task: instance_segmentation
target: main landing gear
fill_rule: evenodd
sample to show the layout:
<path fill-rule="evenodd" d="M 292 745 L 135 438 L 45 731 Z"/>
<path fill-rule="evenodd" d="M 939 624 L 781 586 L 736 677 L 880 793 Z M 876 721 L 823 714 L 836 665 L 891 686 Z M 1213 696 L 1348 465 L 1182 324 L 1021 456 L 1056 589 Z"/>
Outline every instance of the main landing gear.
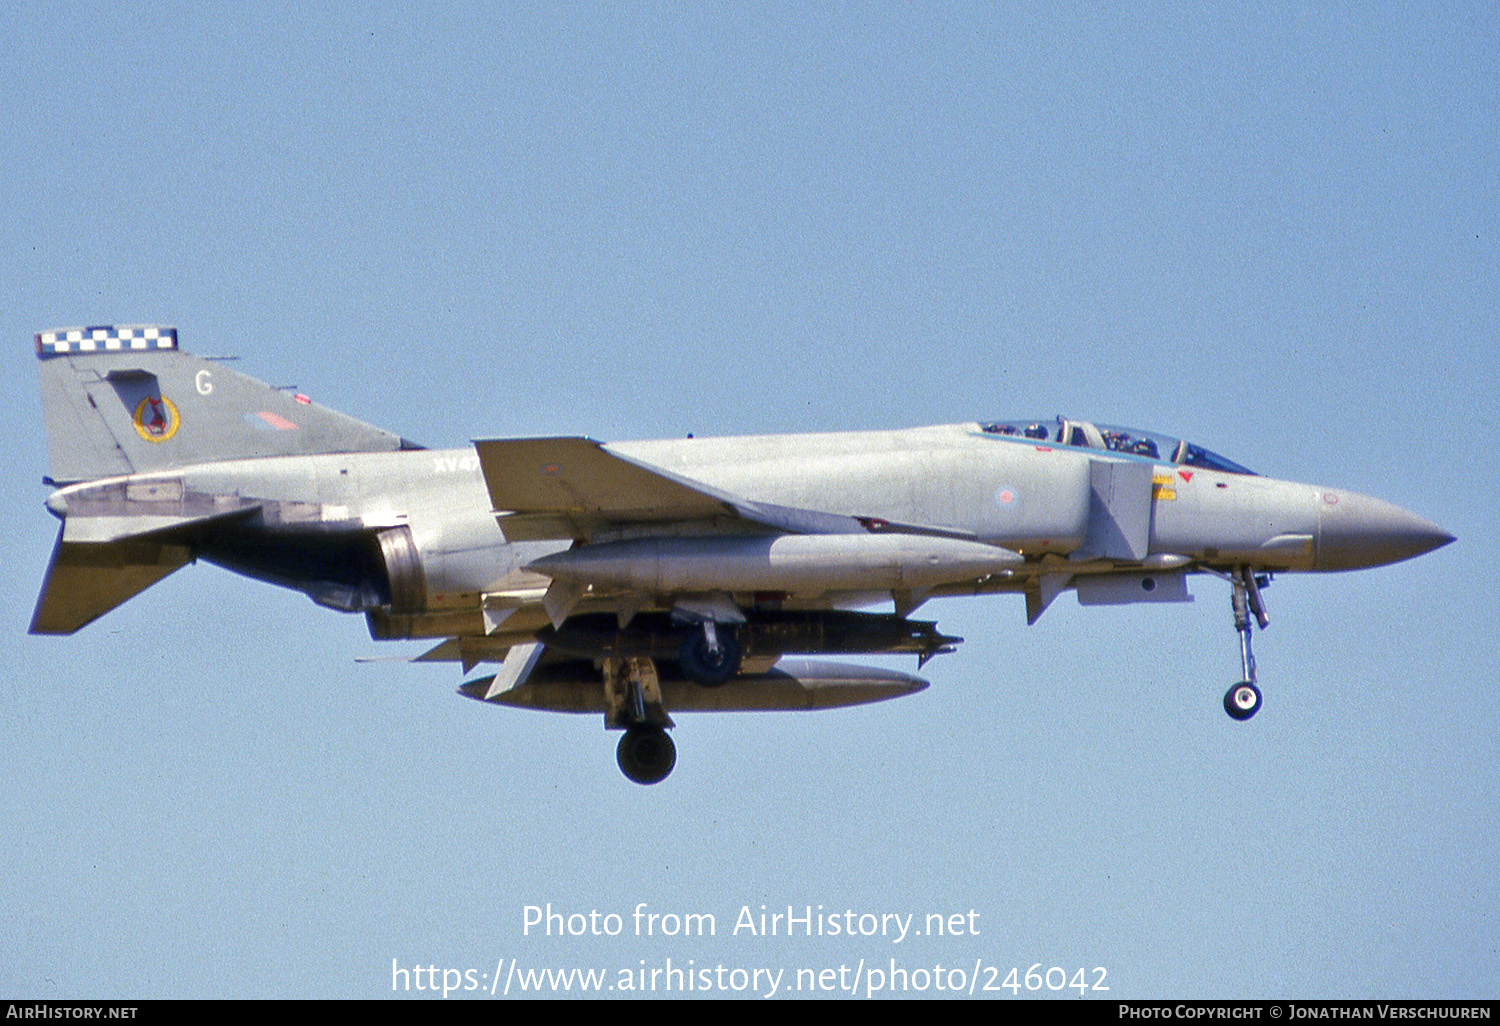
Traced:
<path fill-rule="evenodd" d="M 603 661 L 603 669 L 607 729 L 624 729 L 624 733 L 617 747 L 617 762 L 625 776 L 636 783 L 647 785 L 658 783 L 671 773 L 676 761 L 675 745 L 666 730 L 674 725 L 663 706 L 658 676 L 650 658 L 608 658 Z"/>
<path fill-rule="evenodd" d="M 603 660 L 607 729 L 624 729 L 617 750 L 617 763 L 627 779 L 647 786 L 664 780 L 676 765 L 675 745 L 666 731 L 674 724 L 664 708 L 655 665 L 650 657 L 611 657 Z M 724 685 L 740 671 L 744 651 L 731 630 L 723 630 L 712 620 L 703 620 L 700 630 L 693 630 L 679 648 L 679 662 L 686 677 L 705 687 Z"/>
<path fill-rule="evenodd" d="M 676 760 L 675 745 L 666 731 L 674 724 L 664 708 L 655 665 L 650 657 L 616 657 L 602 660 L 605 696 L 607 729 L 624 729 L 617 747 L 617 764 L 628 779 L 644 785 L 656 784 L 670 775 Z M 704 687 L 715 687 L 725 684 L 740 671 L 744 652 L 734 633 L 711 620 L 703 620 L 700 630 L 691 631 L 679 649 L 679 661 L 685 676 Z"/>
<path fill-rule="evenodd" d="M 721 632 L 714 620 L 703 620 L 700 630 L 692 631 L 681 645 L 678 655 L 682 670 L 688 678 L 703 686 L 716 687 L 726 683 L 739 672 L 744 651 L 730 629 Z"/>
<path fill-rule="evenodd" d="M 617 747 L 617 762 L 625 776 L 636 783 L 647 785 L 657 783 L 666 778 L 674 767 L 676 758 L 675 745 L 666 731 L 658 727 L 646 726 L 633 726 L 626 729 Z"/>
<path fill-rule="evenodd" d="M 1259 589 L 1269 583 L 1269 577 L 1257 577 L 1250 567 L 1238 567 L 1229 579 L 1233 587 L 1232 600 L 1235 628 L 1240 637 L 1243 679 L 1229 689 L 1224 698 L 1224 707 L 1227 714 L 1237 721 L 1249 720 L 1262 706 L 1262 696 L 1256 680 L 1256 666 L 1252 648 L 1252 619 L 1263 631 L 1269 623 Z"/>

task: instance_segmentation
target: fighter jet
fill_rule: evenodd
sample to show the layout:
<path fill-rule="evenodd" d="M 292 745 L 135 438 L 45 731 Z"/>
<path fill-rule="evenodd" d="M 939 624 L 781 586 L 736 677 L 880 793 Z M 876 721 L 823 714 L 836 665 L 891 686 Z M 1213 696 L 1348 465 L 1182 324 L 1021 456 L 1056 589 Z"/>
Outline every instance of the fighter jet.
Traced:
<path fill-rule="evenodd" d="M 601 443 L 586 437 L 492 439 L 445 451 L 425 448 L 180 349 L 173 327 L 123 325 L 52 330 L 35 336 L 50 459 L 48 510 L 63 521 L 29 630 L 38 634 L 71 634 L 184 565 L 199 560 L 307 594 L 318 605 L 366 616 L 372 639 L 436 641 L 416 662 L 498 663 L 497 673 L 462 684 L 461 693 L 482 703 L 603 715 L 606 728 L 623 731 L 616 758 L 627 778 L 646 785 L 663 780 L 675 766 L 671 711 L 828 708 L 899 697 L 928 687 L 913 674 L 801 657 L 912 653 L 920 665 L 962 641 L 911 615 L 931 598 L 1017 593 L 1031 624 L 1067 589 L 1086 606 L 1189 601 L 1188 576 L 1205 574 L 1228 583 L 1241 673 L 1222 701 L 1229 716 L 1246 721 L 1261 708 L 1251 634 L 1268 623 L 1262 592 L 1276 573 L 1343 571 L 1403 561 L 1453 541 L 1449 532 L 1392 504 L 1344 490 L 1265 477 L 1187 440 L 1065 417 L 953 424 L 885 431 Z"/>

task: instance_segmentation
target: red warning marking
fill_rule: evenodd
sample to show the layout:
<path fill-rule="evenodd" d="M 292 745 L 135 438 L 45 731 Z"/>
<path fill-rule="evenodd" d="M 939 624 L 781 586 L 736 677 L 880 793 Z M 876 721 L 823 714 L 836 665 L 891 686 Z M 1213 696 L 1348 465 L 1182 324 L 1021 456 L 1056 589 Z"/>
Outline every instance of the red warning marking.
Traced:
<path fill-rule="evenodd" d="M 1035 450 L 1039 452 L 1051 452 L 1052 448 L 1048 446 L 1035 446 Z"/>
<path fill-rule="evenodd" d="M 311 399 L 305 394 L 298 393 L 294 395 L 295 401 L 304 405 L 308 405 L 311 403 Z"/>
<path fill-rule="evenodd" d="M 298 425 L 283 418 L 274 413 L 266 411 L 260 411 L 255 415 L 272 427 L 278 430 L 298 430 Z"/>
<path fill-rule="evenodd" d="M 1183 470 L 1179 470 L 1178 473 L 1184 481 L 1191 481 L 1194 472 Z"/>

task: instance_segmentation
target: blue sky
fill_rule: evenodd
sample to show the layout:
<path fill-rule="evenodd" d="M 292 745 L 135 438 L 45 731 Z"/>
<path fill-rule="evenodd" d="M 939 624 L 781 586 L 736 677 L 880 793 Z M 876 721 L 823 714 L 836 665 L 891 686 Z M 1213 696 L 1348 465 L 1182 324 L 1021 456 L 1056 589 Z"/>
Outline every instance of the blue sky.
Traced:
<path fill-rule="evenodd" d="M 1500 17 L 1491 5 L 1161 5 L 1113 10 L 987 5 L 28 5 L 0 9 L 0 144 L 0 333 L 17 450 L 5 475 L 0 709 L 0 993 L 21 996 L 385 996 L 392 962 L 492 972 L 498 958 L 540 967 L 676 965 L 811 968 L 856 964 L 1106 967 L 1111 996 L 1494 997 L 1500 978 L 1496 601 L 1495 364 L 1500 269 Z M 517 434 L 582 433 L 605 439 L 890 427 L 1063 413 L 1185 436 L 1264 473 L 1376 494 L 1443 524 L 1459 542 L 1415 562 L 1356 574 L 1278 578 L 1257 650 L 1267 706 L 1248 726 L 1232 725 L 1218 703 L 1239 668 L 1225 585 L 1195 580 L 1191 606 L 1083 610 L 1067 595 L 1028 629 L 1019 598 L 933 603 L 921 612 L 968 641 L 924 670 L 933 687 L 901 702 L 827 713 L 680 716 L 677 772 L 654 789 L 625 783 L 597 720 L 476 706 L 451 668 L 354 661 L 406 650 L 369 640 L 362 621 L 207 566 L 188 568 L 68 640 L 24 635 L 53 538 L 31 338 L 42 327 L 115 322 L 172 322 L 190 352 L 239 355 L 241 370 L 432 446 Z M 979 935 L 913 940 L 731 936 L 741 906 L 978 916 Z M 548 903 L 565 911 L 714 913 L 713 939 L 523 936 L 523 908 Z"/>

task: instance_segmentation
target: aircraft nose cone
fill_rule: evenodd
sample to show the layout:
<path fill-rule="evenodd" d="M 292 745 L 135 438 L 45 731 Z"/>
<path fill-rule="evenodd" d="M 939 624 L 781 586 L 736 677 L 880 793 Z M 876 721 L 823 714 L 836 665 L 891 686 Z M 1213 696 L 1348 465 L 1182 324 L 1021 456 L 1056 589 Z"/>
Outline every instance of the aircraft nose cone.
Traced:
<path fill-rule="evenodd" d="M 1389 564 L 1418 556 L 1452 542 L 1455 536 L 1435 524 L 1393 504 L 1355 493 L 1327 491 L 1323 493 L 1319 518 L 1319 539 L 1316 568 L 1320 570 L 1356 569 Z"/>

